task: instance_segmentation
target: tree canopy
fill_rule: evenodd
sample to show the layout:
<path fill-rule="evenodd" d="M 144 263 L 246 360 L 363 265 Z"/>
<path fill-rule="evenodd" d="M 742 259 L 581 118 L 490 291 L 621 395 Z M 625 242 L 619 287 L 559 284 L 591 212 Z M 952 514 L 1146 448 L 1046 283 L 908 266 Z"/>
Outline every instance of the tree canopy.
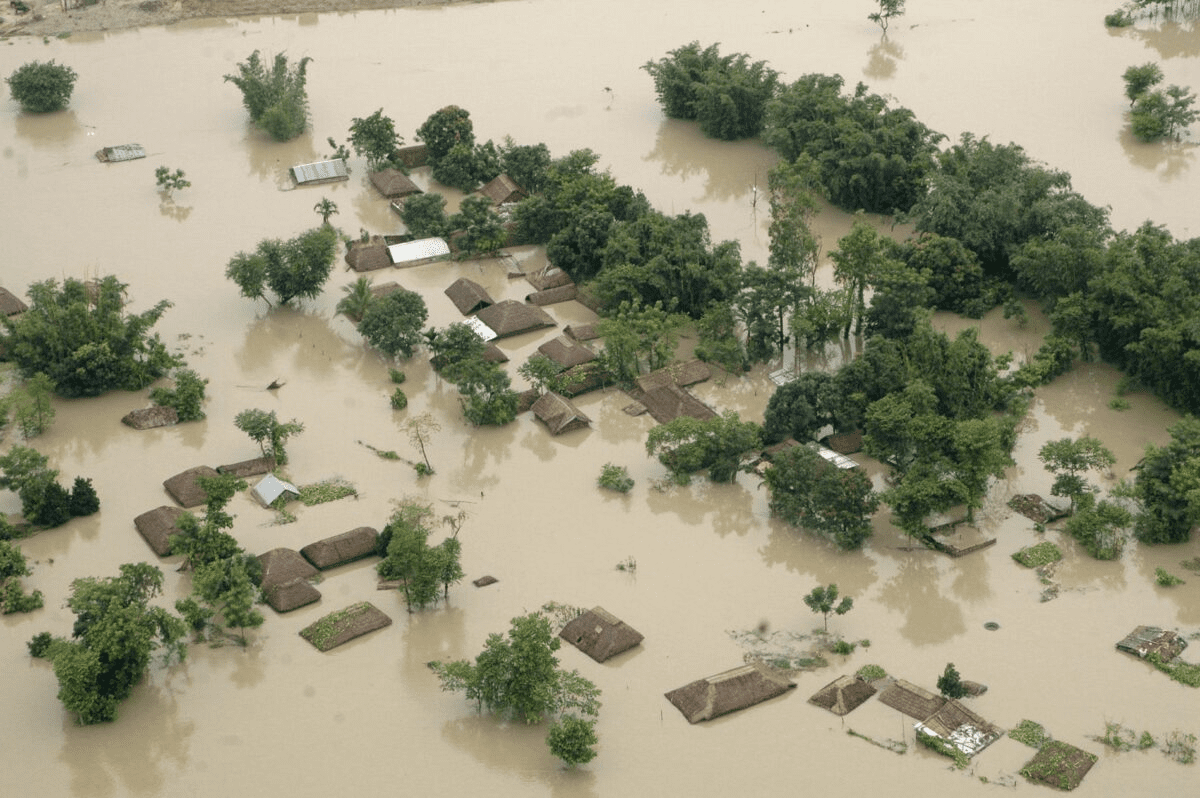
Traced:
<path fill-rule="evenodd" d="M 670 470 L 677 481 L 686 484 L 694 472 L 705 470 L 714 482 L 732 482 L 738 472 L 742 456 L 761 445 L 761 428 L 755 422 L 742 422 L 734 411 L 705 421 L 684 415 L 651 429 L 646 442 L 647 454 L 657 458 Z"/>
<path fill-rule="evenodd" d="M 66 108 L 78 76 L 72 68 L 51 60 L 47 62 L 32 61 L 19 67 L 6 78 L 12 98 L 19 103 L 24 111 L 35 113 L 53 112 Z"/>
<path fill-rule="evenodd" d="M 349 130 L 350 134 L 349 141 L 355 153 L 366 158 L 369 170 L 374 171 L 397 166 L 395 156 L 397 149 L 403 145 L 403 140 L 396 131 L 393 119 L 384 115 L 381 108 L 365 118 L 353 118 Z"/>
<path fill-rule="evenodd" d="M 422 340 L 421 330 L 428 316 L 427 308 L 421 294 L 401 288 L 374 301 L 366 308 L 357 329 L 372 346 L 393 357 L 410 358 Z"/>
<path fill-rule="evenodd" d="M 810 447 L 801 445 L 789 448 L 775 456 L 763 478 L 771 493 L 769 506 L 772 513 L 790 524 L 811 530 L 830 539 L 843 549 L 858 549 L 871 534 L 871 517 L 879 505 L 879 496 L 874 492 L 870 478 L 861 469 L 842 469 L 829 463 Z"/>
<path fill-rule="evenodd" d="M 339 241 L 337 231 L 330 225 L 324 224 L 289 240 L 263 239 L 253 253 L 240 252 L 231 259 L 226 268 L 226 277 L 238 284 L 242 296 L 252 299 L 262 299 L 272 304 L 266 294 L 269 289 L 275 296 L 278 304 L 285 305 L 294 299 L 312 299 L 320 295 L 331 273 Z"/>
<path fill-rule="evenodd" d="M 244 105 L 253 123 L 267 132 L 278 141 L 287 141 L 300 135 L 308 125 L 308 102 L 306 90 L 306 70 L 311 58 L 305 57 L 290 67 L 285 53 L 276 54 L 269 70 L 264 63 L 257 49 L 246 60 L 237 65 L 238 73 L 223 76 L 225 81 L 233 83 L 242 93 Z"/>

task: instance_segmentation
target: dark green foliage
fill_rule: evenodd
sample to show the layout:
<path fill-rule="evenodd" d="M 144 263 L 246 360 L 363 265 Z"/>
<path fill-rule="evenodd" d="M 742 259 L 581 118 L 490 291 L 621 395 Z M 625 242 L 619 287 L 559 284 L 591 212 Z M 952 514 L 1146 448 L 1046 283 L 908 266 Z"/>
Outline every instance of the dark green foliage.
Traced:
<path fill-rule="evenodd" d="M 1038 454 L 1046 469 L 1056 477 L 1051 490 L 1052 495 L 1068 498 L 1073 509 L 1084 494 L 1094 494 L 1099 490 L 1083 477 L 1089 471 L 1111 468 L 1116 462 L 1115 456 L 1096 438 L 1086 436 L 1075 440 L 1065 438 L 1044 444 Z"/>
<path fill-rule="evenodd" d="M 156 405 L 172 407 L 176 410 L 180 422 L 201 420 L 205 418 L 202 407 L 206 397 L 205 387 L 208 383 L 208 379 L 202 379 L 193 369 L 180 369 L 173 374 L 174 388 L 158 387 L 151 390 L 150 398 Z"/>
<path fill-rule="evenodd" d="M 199 519 L 190 512 L 183 513 L 175 523 L 180 533 L 169 536 L 170 550 L 173 555 L 183 555 L 184 567 L 197 568 L 237 556 L 241 550 L 236 540 L 226 531 L 232 527 L 234 518 L 224 510 L 226 506 L 236 492 L 246 488 L 246 482 L 228 474 L 215 477 L 201 477 L 199 483 L 206 496 L 206 509 L 204 519 Z"/>
<path fill-rule="evenodd" d="M 1200 117 L 1200 110 L 1195 109 L 1196 94 L 1183 87 L 1172 85 L 1164 89 L 1143 91 L 1134 101 L 1131 116 L 1131 127 L 1135 135 L 1145 141 L 1154 141 L 1162 138 L 1179 139 L 1187 132 L 1188 127 Z"/>
<path fill-rule="evenodd" d="M 702 50 L 697 40 L 672 51 L 657 62 L 648 62 L 641 67 L 651 75 L 654 82 L 656 94 L 665 114 L 669 117 L 690 120 L 697 119 L 699 92 L 707 73 L 720 69 L 721 61 L 718 45 L 714 44 Z"/>
<path fill-rule="evenodd" d="M 265 411 L 258 409 L 249 409 L 239 412 L 234 421 L 236 427 L 248 435 L 258 444 L 263 455 L 273 457 L 278 465 L 287 464 L 287 455 L 284 447 L 288 439 L 304 430 L 304 425 L 294 419 L 289 422 L 280 422 L 277 417 L 275 411 Z"/>
<path fill-rule="evenodd" d="M 365 276 L 361 276 L 352 283 L 343 287 L 344 296 L 340 299 L 336 307 L 336 312 L 343 314 L 356 323 L 360 322 L 366 311 L 375 300 L 371 280 Z"/>
<path fill-rule="evenodd" d="M 764 418 L 763 434 L 765 443 L 776 443 L 790 437 L 802 442 L 813 439 L 821 428 L 835 422 L 839 399 L 835 378 L 823 372 L 804 372 L 797 378 L 777 388 L 768 402 Z"/>
<path fill-rule="evenodd" d="M 1145 456 L 1136 467 L 1137 473 L 1133 492 L 1143 507 L 1136 520 L 1135 535 L 1144 543 L 1180 543 L 1189 541 L 1191 528 L 1200 522 L 1200 420 L 1190 416 L 1169 428 L 1172 440 L 1163 448 L 1148 444 Z"/>
<path fill-rule="evenodd" d="M 1148 62 L 1144 64 L 1131 66 L 1126 69 L 1122 76 L 1125 84 L 1125 94 L 1132 107 L 1141 95 L 1153 86 L 1161 82 L 1163 78 L 1163 73 L 1160 67 L 1154 62 Z"/>
<path fill-rule="evenodd" d="M 176 169 L 173 173 L 167 166 L 160 166 L 155 170 L 156 183 L 169 197 L 174 190 L 180 190 L 190 186 L 191 182 L 186 179 L 183 169 Z"/>
<path fill-rule="evenodd" d="M 464 416 L 475 426 L 502 426 L 515 420 L 519 402 L 519 395 L 511 389 L 511 381 L 507 373 L 497 364 L 486 362 L 481 359 L 465 362 L 459 366 L 457 386 L 463 397 L 462 403 Z"/>
<path fill-rule="evenodd" d="M 14 421 L 24 437 L 28 439 L 36 436 L 47 430 L 52 423 L 56 414 L 51 398 L 55 388 L 54 382 L 44 373 L 38 372 L 10 392 L 7 398 L 0 399 L 0 427 L 4 426 L 6 410 L 12 408 Z"/>
<path fill-rule="evenodd" d="M 469 196 L 461 202 L 459 212 L 449 219 L 448 227 L 462 232 L 454 241 L 464 257 L 492 253 L 504 246 L 507 236 L 500 217 L 489 199 L 482 196 Z"/>
<path fill-rule="evenodd" d="M 462 322 L 455 322 L 440 330 L 429 330 L 424 334 L 431 354 L 431 364 L 443 378 L 453 383 L 459 383 L 464 364 L 483 359 L 487 344 L 469 327 Z"/>
<path fill-rule="evenodd" d="M 761 446 L 761 428 L 755 422 L 742 422 L 734 411 L 730 411 L 722 416 L 703 421 L 689 416 L 680 416 L 668 423 L 651 429 L 646 442 L 647 454 L 658 458 L 672 473 L 677 482 L 686 484 L 694 472 L 705 470 L 713 482 L 732 482 L 739 470 L 742 456 Z"/>
<path fill-rule="evenodd" d="M 802 597 L 804 602 L 812 612 L 823 615 L 825 631 L 828 629 L 828 614 L 834 613 L 840 616 L 845 614 L 853 608 L 853 598 L 844 596 L 838 603 L 839 591 L 837 584 L 831 584 L 827 586 L 817 586 L 808 594 Z"/>
<path fill-rule="evenodd" d="M 243 96 L 243 103 L 253 123 L 266 131 L 278 141 L 287 141 L 300 135 L 307 126 L 308 103 L 305 85 L 307 64 L 313 59 L 304 57 L 293 67 L 289 67 L 286 55 L 281 52 L 275 56 L 270 70 L 264 65 L 257 49 L 248 58 L 246 62 L 238 63 L 238 75 L 225 75 L 224 79 L 238 87 Z"/>
<path fill-rule="evenodd" d="M 450 105 L 436 111 L 416 130 L 416 139 L 426 144 L 429 159 L 434 165 L 452 150 L 455 145 L 461 144 L 473 149 L 474 143 L 473 125 L 467 111 L 455 105 Z"/>
<path fill-rule="evenodd" d="M 905 4 L 906 0 L 876 0 L 879 10 L 868 15 L 868 19 L 875 22 L 880 25 L 885 34 L 893 17 L 898 17 L 904 15 L 905 11 Z"/>
<path fill-rule="evenodd" d="M 44 63 L 37 61 L 27 63 L 18 68 L 6 79 L 12 98 L 18 102 L 24 111 L 38 113 L 57 111 L 67 107 L 78 74 L 69 66 L 58 64 L 51 60 Z"/>
<path fill-rule="evenodd" d="M 1077 353 L 1075 346 L 1068 340 L 1052 333 L 1045 338 L 1042 345 L 1030 360 L 1021 366 L 1012 376 L 1012 382 L 1015 387 L 1034 387 L 1047 384 L 1057 377 L 1069 371 L 1073 364 Z"/>
<path fill-rule="evenodd" d="M 446 200 L 442 195 L 434 192 L 426 192 L 405 198 L 401 207 L 400 216 L 410 234 L 416 238 L 441 237 L 448 235 L 452 228 L 445 212 Z"/>
<path fill-rule="evenodd" d="M 339 213 L 337 205 L 326 197 L 322 197 L 320 201 L 314 204 L 313 208 L 314 212 L 321 216 L 323 225 L 328 225 L 331 216 Z"/>
<path fill-rule="evenodd" d="M 1022 549 L 1011 556 L 1019 564 L 1029 568 L 1037 568 L 1062 559 L 1062 553 L 1056 545 L 1048 541 L 1044 542 Z"/>
<path fill-rule="evenodd" d="M 966 689 L 963 685 L 960 676 L 953 663 L 948 663 L 945 668 L 942 675 L 937 679 L 937 688 L 942 695 L 948 698 L 957 699 L 964 697 L 967 693 Z"/>
<path fill-rule="evenodd" d="M 552 161 L 551 154 L 544 142 L 536 145 L 518 145 L 510 138 L 506 138 L 499 152 L 501 170 L 506 174 L 529 195 L 540 192 L 545 188 L 547 181 L 547 174 Z"/>
<path fill-rule="evenodd" d="M 661 303 L 644 307 L 636 303 L 621 303 L 612 315 L 600 321 L 597 329 L 604 342 L 604 349 L 599 359 L 603 368 L 618 380 L 631 382 L 641 373 L 643 364 L 651 371 L 667 366 L 673 359 L 678 340 L 679 330 L 686 320 L 683 316 L 665 311 Z"/>
<path fill-rule="evenodd" d="M 935 303 L 936 291 L 930 285 L 931 274 L 927 271 L 914 269 L 895 260 L 885 259 L 879 264 L 871 281 L 871 285 L 874 290 L 865 314 L 867 336 L 882 336 L 888 338 L 907 338 L 928 315 L 927 309 Z"/>
<path fill-rule="evenodd" d="M 1157 567 L 1155 570 L 1155 581 L 1159 586 L 1166 587 L 1172 587 L 1186 583 L 1184 580 L 1170 573 L 1163 568 Z"/>
<path fill-rule="evenodd" d="M 70 493 L 69 510 L 72 517 L 80 517 L 87 516 L 99 511 L 100 507 L 100 501 L 90 478 L 85 478 L 81 476 L 77 476 L 74 481 L 72 489 Z"/>
<path fill-rule="evenodd" d="M 634 481 L 624 466 L 618 466 L 607 462 L 603 467 L 598 482 L 599 486 L 611 490 L 623 493 L 628 493 L 634 485 Z"/>
<path fill-rule="evenodd" d="M 599 741 L 595 731 L 595 722 L 569 715 L 554 723 L 551 727 L 547 736 L 547 743 L 551 752 L 570 768 L 589 762 L 597 755 L 593 747 Z"/>
<path fill-rule="evenodd" d="M 41 591 L 25 594 L 20 583 L 20 578 L 29 575 L 31 571 L 21 550 L 6 541 L 0 540 L 0 614 L 24 613 L 43 607 L 43 597 Z"/>
<path fill-rule="evenodd" d="M 408 404 L 408 398 L 401 388 L 397 387 L 390 397 L 390 404 L 393 410 L 404 410 Z"/>
<path fill-rule="evenodd" d="M 406 359 L 412 356 L 422 339 L 421 330 L 428 316 L 427 308 L 421 296 L 415 292 L 402 288 L 372 302 L 367 308 L 357 329 L 371 345 L 389 355 Z"/>
<path fill-rule="evenodd" d="M 478 187 L 480 182 L 477 176 L 478 171 L 475 150 L 471 145 L 461 142 L 456 144 L 446 153 L 433 162 L 432 175 L 439 183 L 469 193 Z"/>
<path fill-rule="evenodd" d="M 25 519 L 32 524 L 43 527 L 55 527 L 65 523 L 72 517 L 72 505 L 71 494 L 57 482 L 58 470 L 49 468 L 47 458 L 32 448 L 23 446 L 13 446 L 6 454 L 0 457 L 0 488 L 7 488 L 18 494 Z"/>
<path fill-rule="evenodd" d="M 976 255 L 958 240 L 931 233 L 923 233 L 904 243 L 899 256 L 912 270 L 928 274 L 928 284 L 934 293 L 931 305 L 938 309 L 951 311 L 976 318 L 981 316 L 996 303 L 995 284 L 986 277 Z"/>
<path fill-rule="evenodd" d="M 37 634 L 27 643 L 27 647 L 31 656 L 35 658 L 43 658 L 47 656 L 54 641 L 53 636 L 48 632 L 42 632 Z"/>
<path fill-rule="evenodd" d="M 398 168 L 402 166 L 395 159 L 395 153 L 403 144 L 403 139 L 397 134 L 393 120 L 383 114 L 382 107 L 366 118 L 353 118 L 349 130 L 350 134 L 349 141 L 356 154 L 366 157 L 369 170 L 376 171 L 391 167 Z"/>
<path fill-rule="evenodd" d="M 268 239 L 261 241 L 253 253 L 240 252 L 231 259 L 226 268 L 226 276 L 238 285 L 244 297 L 270 302 L 266 295 L 268 289 L 275 295 L 278 304 L 286 304 L 295 298 L 310 299 L 319 296 L 331 272 L 339 241 L 337 231 L 329 225 L 322 225 L 287 241 Z"/>
<path fill-rule="evenodd" d="M 389 368 L 389 378 L 392 383 L 397 385 L 402 384 L 406 381 L 406 374 L 402 371 L 393 368 Z"/>
<path fill-rule="evenodd" d="M 763 477 L 770 491 L 769 507 L 772 513 L 791 525 L 807 528 L 830 539 L 843 549 L 858 549 L 871 534 L 871 517 L 879 505 L 879 496 L 874 492 L 870 478 L 860 469 L 841 469 L 827 462 L 813 449 L 803 445 L 791 447 L 776 455 Z"/>
<path fill-rule="evenodd" d="M 219 635 L 230 636 L 228 629 L 241 629 L 240 643 L 245 645 L 245 629 L 261 626 L 264 621 L 262 613 L 254 607 L 258 598 L 262 572 L 261 562 L 254 556 L 239 550 L 233 556 L 197 565 L 192 576 L 192 592 L 189 597 L 176 602 L 176 609 L 199 639 L 212 639 Z"/>
<path fill-rule="evenodd" d="M 4 333 L 0 338 L 0 347 L 27 378 L 43 372 L 53 383 L 58 394 L 65 397 L 94 396 L 111 389 L 136 390 L 143 388 L 183 361 L 169 353 L 159 337 L 148 332 L 172 303 L 163 300 L 142 314 L 126 314 L 123 309 L 126 286 L 111 275 L 90 283 L 69 278 L 61 286 L 54 280 L 38 282 L 29 286 L 30 310 L 18 316 L 3 319 Z"/>
<path fill-rule="evenodd" d="M 733 309 L 730 305 L 722 303 L 711 305 L 696 323 L 698 340 L 694 352 L 697 358 L 717 365 L 733 374 L 740 374 L 749 367 L 749 359 L 742 343 Z"/>
<path fill-rule="evenodd" d="M 440 599 L 438 587 L 442 587 L 442 596 L 448 596 L 448 587 L 463 577 L 461 566 L 461 544 L 457 539 L 457 531 L 437 546 L 429 546 L 428 541 L 432 511 L 429 506 L 406 501 L 391 517 L 381 536 L 386 542 L 385 558 L 376 566 L 381 578 L 400 581 L 410 613 L 435 603 Z"/>

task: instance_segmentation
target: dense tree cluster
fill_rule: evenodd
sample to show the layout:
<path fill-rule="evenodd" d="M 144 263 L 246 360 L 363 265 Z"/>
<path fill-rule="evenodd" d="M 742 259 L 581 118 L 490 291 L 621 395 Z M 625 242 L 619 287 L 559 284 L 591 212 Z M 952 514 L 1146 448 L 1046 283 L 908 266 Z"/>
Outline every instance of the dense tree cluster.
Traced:
<path fill-rule="evenodd" d="M 151 390 L 150 398 L 157 405 L 175 408 L 180 422 L 201 420 L 206 417 L 202 407 L 206 397 L 206 387 L 208 380 L 200 377 L 193 369 L 179 369 L 173 375 L 173 387 L 160 386 Z"/>
<path fill-rule="evenodd" d="M 449 587 L 462 579 L 464 575 L 461 565 L 461 542 L 457 539 L 458 527 L 438 545 L 429 545 L 428 538 L 431 533 L 432 507 L 406 500 L 392 516 L 381 533 L 379 545 L 384 557 L 376 567 L 381 579 L 398 581 L 410 611 L 419 610 L 448 596 Z"/>
<path fill-rule="evenodd" d="M 687 484 L 694 472 L 705 470 L 714 482 L 732 482 L 739 470 L 743 456 L 761 446 L 761 429 L 757 423 L 741 421 L 735 412 L 731 412 L 705 421 L 688 416 L 680 416 L 667 423 L 654 427 L 649 433 L 646 444 L 647 455 L 658 457 L 680 484 Z"/>
<path fill-rule="evenodd" d="M 402 288 L 398 289 L 372 301 L 367 305 L 357 326 L 358 330 L 371 345 L 390 356 L 406 359 L 412 356 L 422 341 L 421 330 L 428 316 L 428 311 L 421 294 Z"/>
<path fill-rule="evenodd" d="M 339 241 L 337 232 L 331 225 L 325 224 L 300 234 L 291 240 L 263 239 L 252 253 L 239 252 L 227 264 L 226 277 L 238 284 L 242 296 L 252 299 L 262 299 L 271 305 L 267 290 L 275 294 L 277 304 L 286 305 L 294 299 L 311 299 L 319 296 L 331 273 Z"/>
<path fill-rule="evenodd" d="M 822 458 L 814 449 L 802 445 L 789 448 L 775 456 L 763 477 L 771 493 L 769 506 L 772 514 L 793 525 L 813 531 L 828 538 L 844 549 L 858 549 L 871 534 L 871 517 L 879 505 L 879 497 L 873 489 L 870 478 L 861 469 L 841 469 Z"/>
<path fill-rule="evenodd" d="M 1165 89 L 1155 88 L 1163 79 L 1163 73 L 1156 63 L 1150 62 L 1145 64 L 1129 67 L 1123 75 L 1126 96 L 1131 100 L 1131 126 L 1135 135 L 1148 142 L 1164 138 L 1179 139 L 1200 115 L 1200 111 L 1193 107 L 1197 96 L 1187 88 L 1172 84 Z"/>
<path fill-rule="evenodd" d="M 292 67 L 284 53 L 276 54 L 269 69 L 256 49 L 246 60 L 237 65 L 238 73 L 224 76 L 225 81 L 233 83 L 242 93 L 244 105 L 253 123 L 267 132 L 278 141 L 285 141 L 298 137 L 308 125 L 308 101 L 306 89 L 306 70 L 311 58 L 307 57 L 301 59 Z"/>
<path fill-rule="evenodd" d="M 353 118 L 349 130 L 350 135 L 349 140 L 356 154 L 366 158 L 369 170 L 374 171 L 390 168 L 403 168 L 403 164 L 396 157 L 397 150 L 403 145 L 403 140 L 396 131 L 394 121 L 383 114 L 383 109 L 381 108 L 365 118 Z"/>
<path fill-rule="evenodd" d="M 0 539 L 0 613 L 5 614 L 30 612 L 43 606 L 43 595 L 38 589 L 27 595 L 20 582 L 21 577 L 30 575 L 31 571 L 21 550 L 6 540 Z"/>
<path fill-rule="evenodd" d="M 512 389 L 510 376 L 500 365 L 485 359 L 486 345 L 470 327 L 461 323 L 454 323 L 441 330 L 430 330 L 425 334 L 432 354 L 431 361 L 440 376 L 457 386 L 460 393 L 464 417 L 477 426 L 502 426 L 516 419 L 519 397 Z"/>
<path fill-rule="evenodd" d="M 76 477 L 69 491 L 58 482 L 59 471 L 48 466 L 48 457 L 27 446 L 14 446 L 0 458 L 0 487 L 17 493 L 22 505 L 22 513 L 26 521 L 39 527 L 57 527 L 76 517 L 91 515 L 99 510 L 100 503 L 90 478 Z"/>
<path fill-rule="evenodd" d="M 425 143 L 433 177 L 439 182 L 467 193 L 496 177 L 502 170 L 499 150 L 491 140 L 483 144 L 476 144 L 472 122 L 468 111 L 456 105 L 451 105 L 434 112 L 416 131 L 417 140 Z"/>

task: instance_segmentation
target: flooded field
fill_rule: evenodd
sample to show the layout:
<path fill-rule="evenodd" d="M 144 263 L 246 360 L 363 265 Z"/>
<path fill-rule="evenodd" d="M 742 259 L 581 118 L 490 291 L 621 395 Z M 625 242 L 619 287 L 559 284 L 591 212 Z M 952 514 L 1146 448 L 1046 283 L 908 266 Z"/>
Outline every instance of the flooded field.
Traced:
<path fill-rule="evenodd" d="M 1112 720 L 1161 737 L 1175 729 L 1200 735 L 1200 695 L 1112 648 L 1136 624 L 1200 628 L 1200 578 L 1177 567 L 1200 547 L 1130 548 L 1119 563 L 1098 563 L 1053 531 L 1067 558 L 1056 574 L 1061 597 L 1042 604 L 1043 585 L 1009 556 L 1038 538 L 1030 522 L 1005 507 L 1011 495 L 1050 490 L 1036 453 L 1047 439 L 1094 434 L 1116 453 L 1120 478 L 1178 417 L 1147 394 L 1132 394 L 1127 412 L 1108 408 L 1120 374 L 1100 364 L 1083 365 L 1038 393 L 1013 455 L 1018 462 L 988 496 L 981 523 L 1000 543 L 961 561 L 910 549 L 883 512 L 864 551 L 845 554 L 770 519 L 759 480 L 654 489 L 665 469 L 644 454 L 650 418 L 624 415 L 625 394 L 598 391 L 578 401 L 594 427 L 555 438 L 527 414 L 505 428 L 474 430 L 460 416 L 456 389 L 437 378 L 421 354 L 405 364 L 408 411 L 390 410 L 388 366 L 333 309 L 355 274 L 337 270 L 322 298 L 285 311 L 244 300 L 223 272 L 230 257 L 265 238 L 290 237 L 320 221 L 311 209 L 324 195 L 341 209 L 330 221 L 349 234 L 395 232 L 400 222 L 368 184 L 359 158 L 348 183 L 292 190 L 286 167 L 329 154 L 328 135 L 344 141 L 350 120 L 383 108 L 406 137 L 434 110 L 452 102 L 470 110 L 477 137 L 595 150 L 618 181 L 640 188 L 661 211 L 705 213 L 715 240 L 737 238 L 745 260 L 766 261 L 767 208 L 753 199 L 775 157 L 755 142 L 709 142 L 690 124 L 664 120 L 641 64 L 693 39 L 765 60 L 789 80 L 816 71 L 867 82 L 954 139 L 962 130 L 1022 144 L 1032 155 L 1072 174 L 1075 187 L 1126 229 L 1152 218 L 1180 237 L 1199 236 L 1195 142 L 1146 146 L 1130 138 L 1120 75 L 1128 65 L 1160 60 L 1167 82 L 1200 88 L 1200 30 L 1171 24 L 1108 33 L 1101 23 L 1112 2 L 915 2 L 883 41 L 866 12 L 834 0 L 756 3 L 520 0 L 445 8 L 210 20 L 157 28 L 0 42 L 0 75 L 36 58 L 70 64 L 80 75 L 69 111 L 37 118 L 0 105 L 0 214 L 5 248 L 0 283 L 18 294 L 33 280 L 117 274 L 139 312 L 165 297 L 175 304 L 156 328 L 208 382 L 207 421 L 136 433 L 118 419 L 148 401 L 143 391 L 58 403 L 54 428 L 33 442 L 66 477 L 93 477 L 102 512 L 22 542 L 47 607 L 0 620 L 0 794 L 79 797 L 374 794 L 386 790 L 511 796 L 730 795 L 760 793 L 987 795 L 1019 769 L 1032 750 L 1003 738 L 960 771 L 913 744 L 911 723 L 874 701 L 842 720 L 804 702 L 822 685 L 869 662 L 930 689 L 947 662 L 991 688 L 971 708 L 1006 729 L 1026 717 L 1101 758 L 1077 794 L 1186 794 L 1196 773 L 1155 751 L 1110 754 L 1090 738 Z M 235 535 L 249 552 L 302 545 L 362 525 L 383 526 L 395 500 L 416 495 L 443 515 L 462 507 L 470 514 L 460 536 L 467 578 L 440 608 L 409 616 L 399 595 L 376 591 L 373 561 L 327 573 L 320 603 L 266 621 L 246 649 L 193 646 L 185 664 L 152 670 L 112 724 L 81 728 L 62 709 L 52 668 L 28 657 L 24 642 L 41 630 L 67 635 L 74 617 L 64 606 L 72 578 L 111 575 L 122 562 L 157 560 L 133 528 L 133 517 L 169 501 L 160 483 L 183 469 L 255 457 L 258 448 L 232 424 L 237 412 L 257 406 L 307 426 L 289 447 L 294 482 L 346 477 L 361 496 L 297 511 L 298 522 L 282 526 L 244 494 L 231 502 Z M 544 745 L 545 727 L 506 726 L 438 687 L 425 662 L 476 655 L 487 635 L 548 601 L 607 608 L 646 635 L 642 648 L 599 666 L 569 646 L 558 656 L 602 687 L 599 757 L 582 769 L 566 772 Z M 856 605 L 830 628 L 871 646 L 797 678 L 798 688 L 777 700 L 710 723 L 690 727 L 662 693 L 741 663 L 746 650 L 731 634 L 765 625 L 770 635 L 809 633 L 820 623 L 800 597 L 833 581 Z M 220 80 L 254 49 L 308 57 L 312 133 L 281 145 L 250 128 L 236 88 Z M 441 290 L 460 275 L 480 281 L 496 299 L 525 297 L 527 282 L 507 279 L 508 260 L 484 260 L 373 273 L 423 293 L 436 327 L 460 318 Z M 368 599 L 393 618 L 394 625 L 325 655 L 296 635 L 319 615 Z M 761 368 L 747 377 L 698 386 L 703 401 L 759 420 L 773 387 Z M 429 454 L 437 475 L 420 482 L 406 464 L 379 459 L 367 445 L 415 457 L 401 427 L 407 416 L 429 410 L 442 423 Z M 946 330 L 976 323 L 993 351 L 1033 352 L 1047 326 L 1036 313 L 1025 328 L 994 313 L 980 322 L 939 316 Z M 627 466 L 637 485 L 627 497 L 600 492 L 594 481 L 606 461 Z M 193 185 L 166 202 L 155 189 L 154 169 L 183 168 Z M 133 141 L 146 147 L 146 160 L 100 165 L 94 151 Z M 554 332 L 502 340 L 512 371 Z M 826 209 L 817 222 L 827 252 L 850 227 L 847 214 Z M 846 735 L 848 729 L 910 743 L 901 756 Z M 579 304 L 549 307 L 560 326 L 596 318 Z M 187 591 L 187 578 L 165 559 L 169 601 Z M 1153 583 L 1156 566 L 1184 575 L 1188 584 L 1166 590 Z M 468 581 L 487 573 L 501 581 L 477 590 Z M 18 512 L 16 496 L 1 494 L 0 511 Z M 615 569 L 632 556 L 636 572 Z"/>

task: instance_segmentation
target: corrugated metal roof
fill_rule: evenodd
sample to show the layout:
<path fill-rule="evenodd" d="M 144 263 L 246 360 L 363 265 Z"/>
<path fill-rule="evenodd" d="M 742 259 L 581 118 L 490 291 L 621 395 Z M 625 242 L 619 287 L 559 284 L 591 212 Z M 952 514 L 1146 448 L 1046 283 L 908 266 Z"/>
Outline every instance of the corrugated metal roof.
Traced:
<path fill-rule="evenodd" d="M 850 458 L 840 454 L 826 447 L 817 445 L 812 446 L 822 458 L 841 469 L 848 470 L 858 468 L 858 464 Z"/>
<path fill-rule="evenodd" d="M 97 155 L 104 161 L 111 162 L 124 161 L 138 159 L 146 157 L 146 153 L 141 144 L 132 143 L 131 144 L 121 145 L 103 148 Z"/>
<path fill-rule="evenodd" d="M 473 316 L 465 319 L 462 323 L 469 327 L 474 332 L 485 342 L 489 342 L 493 340 L 497 337 L 497 333 L 481 320 Z"/>
<path fill-rule="evenodd" d="M 330 160 L 314 162 L 291 167 L 291 173 L 298 184 L 344 180 L 348 180 L 348 174 L 345 161 L 339 158 Z"/>
<path fill-rule="evenodd" d="M 388 254 L 393 264 L 404 265 L 419 261 L 433 259 L 448 256 L 450 252 L 447 242 L 441 238 L 426 238 L 392 245 L 388 247 Z"/>
<path fill-rule="evenodd" d="M 254 495 L 265 505 L 269 505 L 281 495 L 287 491 L 299 497 L 299 489 L 294 485 L 280 479 L 268 473 L 253 489 Z"/>

